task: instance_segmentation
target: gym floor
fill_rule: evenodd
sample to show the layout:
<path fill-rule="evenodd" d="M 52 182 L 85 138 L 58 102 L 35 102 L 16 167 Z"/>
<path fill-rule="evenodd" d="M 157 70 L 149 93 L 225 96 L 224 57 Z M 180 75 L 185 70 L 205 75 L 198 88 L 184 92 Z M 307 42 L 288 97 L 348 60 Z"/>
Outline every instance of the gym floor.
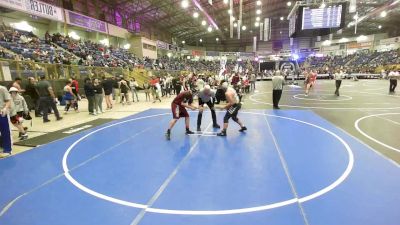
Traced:
<path fill-rule="evenodd" d="M 398 95 L 391 96 L 387 95 L 388 82 L 377 80 L 343 81 L 340 98 L 333 96 L 335 82 L 319 80 L 309 96 L 304 96 L 304 88 L 296 86 L 286 86 L 281 102 L 281 110 L 271 110 L 271 82 L 257 82 L 257 91 L 245 97 L 243 109 L 239 116 L 250 130 L 244 134 L 238 133 L 238 125 L 231 123 L 226 138 L 217 137 L 211 126 L 210 112 L 205 111 L 203 118 L 203 134 L 184 136 L 183 120 L 173 129 L 171 142 L 165 141 L 164 133 L 171 116 L 167 107 L 172 99 L 166 99 L 163 104 L 140 103 L 129 106 L 117 106 L 115 111 L 102 114 L 101 118 L 122 118 L 91 127 L 50 143 L 29 150 L 18 147 L 23 152 L 0 161 L 0 224 L 14 225 L 71 224 L 105 224 L 150 225 L 163 224 L 186 225 L 208 224 L 217 225 L 248 224 L 301 225 L 374 225 L 378 224 L 398 225 L 400 218 L 398 211 L 400 204 L 399 182 L 400 142 L 394 137 L 400 129 L 400 104 Z M 83 108 L 80 114 L 68 114 L 63 122 L 54 122 L 47 134 L 95 119 L 86 115 Z M 191 112 L 192 129 L 197 118 L 197 112 Z M 225 112 L 218 112 L 220 122 Z M 40 122 L 35 121 L 36 127 L 42 126 Z"/>

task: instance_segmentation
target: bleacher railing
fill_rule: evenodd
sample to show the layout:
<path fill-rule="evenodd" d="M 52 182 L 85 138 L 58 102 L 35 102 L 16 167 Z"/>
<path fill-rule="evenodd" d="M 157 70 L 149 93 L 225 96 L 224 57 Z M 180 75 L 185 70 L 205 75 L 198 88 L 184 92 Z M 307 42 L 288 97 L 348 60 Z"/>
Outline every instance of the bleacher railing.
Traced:
<path fill-rule="evenodd" d="M 17 77 L 27 80 L 29 76 L 38 79 L 44 75 L 48 80 L 65 80 L 74 77 L 79 80 L 82 80 L 88 77 L 91 78 L 97 78 L 117 76 L 117 77 L 122 76 L 126 78 L 130 78 L 134 77 L 140 85 L 149 80 L 153 76 L 163 76 L 168 73 L 174 76 L 177 76 L 186 71 L 156 70 L 136 68 L 108 67 L 85 66 L 79 65 L 54 64 L 42 63 L 31 61 L 19 61 L 0 58 L 0 81 L 8 81 L 13 80 Z"/>

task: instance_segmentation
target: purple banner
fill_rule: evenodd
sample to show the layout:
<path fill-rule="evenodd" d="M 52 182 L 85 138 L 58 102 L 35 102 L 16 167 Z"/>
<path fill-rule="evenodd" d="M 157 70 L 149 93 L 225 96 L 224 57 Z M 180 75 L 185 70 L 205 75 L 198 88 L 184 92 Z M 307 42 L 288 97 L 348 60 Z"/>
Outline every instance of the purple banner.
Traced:
<path fill-rule="evenodd" d="M 106 22 L 101 21 L 93 18 L 76 13 L 71 11 L 67 11 L 67 21 L 69 24 L 81 27 L 100 32 L 107 33 L 107 26 Z"/>

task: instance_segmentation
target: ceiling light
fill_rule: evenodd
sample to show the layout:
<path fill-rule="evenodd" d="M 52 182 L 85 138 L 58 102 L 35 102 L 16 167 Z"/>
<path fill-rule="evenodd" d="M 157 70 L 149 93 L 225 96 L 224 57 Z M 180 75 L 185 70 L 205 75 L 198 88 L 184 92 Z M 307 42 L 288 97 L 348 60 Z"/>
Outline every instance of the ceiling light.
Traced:
<path fill-rule="evenodd" d="M 212 30 L 213 30 L 211 26 L 210 26 L 207 28 L 208 32 L 212 32 Z"/>
<path fill-rule="evenodd" d="M 216 39 L 217 43 L 219 40 L 218 36 Z"/>
<path fill-rule="evenodd" d="M 198 18 L 199 17 L 199 13 L 198 12 L 194 12 L 193 15 L 194 18 Z"/>
<path fill-rule="evenodd" d="M 233 16 L 231 17 L 233 22 L 234 21 L 237 19 Z"/>
<path fill-rule="evenodd" d="M 331 41 L 330 40 L 326 40 L 321 44 L 324 46 L 330 46 L 331 45 Z"/>
<path fill-rule="evenodd" d="M 259 0 L 257 0 L 256 4 L 259 6 L 263 3 Z"/>
<path fill-rule="evenodd" d="M 227 0 L 223 0 L 224 5 L 225 4 L 228 4 L 229 1 Z"/>
<path fill-rule="evenodd" d="M 203 40 L 201 39 L 199 39 L 199 42 L 203 42 Z"/>
<path fill-rule="evenodd" d="M 260 21 L 260 17 L 256 17 L 256 21 Z"/>
<path fill-rule="evenodd" d="M 326 5 L 324 1 L 320 6 L 321 9 L 326 7 Z"/>
<path fill-rule="evenodd" d="M 208 25 L 206 24 L 208 23 L 204 20 L 202 20 L 201 24 L 204 26 Z"/>
<path fill-rule="evenodd" d="M 248 28 L 244 25 L 242 27 L 243 32 L 244 31 Z"/>
<path fill-rule="evenodd" d="M 280 20 L 283 21 L 284 19 L 284 17 L 280 17 Z"/>
<path fill-rule="evenodd" d="M 364 35 L 361 35 L 355 39 L 359 42 L 365 41 L 369 38 L 368 37 Z"/>
<path fill-rule="evenodd" d="M 292 2 L 290 0 L 288 3 L 287 1 L 287 5 L 289 8 L 292 4 Z"/>
<path fill-rule="evenodd" d="M 237 27 L 237 23 L 234 23 L 233 26 L 236 27 Z"/>
<path fill-rule="evenodd" d="M 382 25 L 380 25 L 379 24 L 378 29 L 382 29 Z"/>
<path fill-rule="evenodd" d="M 182 0 L 181 5 L 182 8 L 188 8 L 189 6 L 189 1 L 187 0 Z"/>
<path fill-rule="evenodd" d="M 259 27 L 259 22 L 255 22 L 255 26 L 258 27 Z"/>
<path fill-rule="evenodd" d="M 232 10 L 230 8 L 228 11 L 228 14 L 232 15 L 230 14 L 232 14 Z"/>
<path fill-rule="evenodd" d="M 261 14 L 261 10 L 259 9 L 257 9 L 256 12 L 257 15 Z"/>
<path fill-rule="evenodd" d="M 185 44 L 185 41 L 183 39 L 182 44 Z"/>
<path fill-rule="evenodd" d="M 386 17 L 387 16 L 387 12 L 386 11 L 382 11 L 380 14 L 381 17 Z"/>

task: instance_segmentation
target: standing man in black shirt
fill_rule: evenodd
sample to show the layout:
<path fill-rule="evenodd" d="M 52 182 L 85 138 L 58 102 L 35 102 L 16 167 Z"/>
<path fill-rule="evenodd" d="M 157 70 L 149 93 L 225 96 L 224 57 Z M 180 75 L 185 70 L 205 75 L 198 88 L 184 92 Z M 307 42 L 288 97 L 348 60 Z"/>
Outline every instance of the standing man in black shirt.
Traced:
<path fill-rule="evenodd" d="M 86 97 L 88 101 L 88 110 L 90 115 L 97 115 L 94 112 L 94 111 L 95 93 L 93 83 L 92 83 L 90 78 L 86 78 L 85 80 L 84 89 Z"/>
<path fill-rule="evenodd" d="M 37 85 L 37 89 L 39 96 L 39 105 L 43 112 L 43 121 L 44 123 L 49 122 L 48 116 L 49 108 L 52 108 L 55 114 L 57 120 L 61 120 L 62 118 L 60 115 L 56 105 L 56 97 L 52 88 L 49 82 L 45 80 L 45 76 L 41 76 L 40 80 Z"/>
<path fill-rule="evenodd" d="M 107 107 L 106 109 L 108 110 L 112 109 L 112 100 L 111 96 L 112 94 L 114 82 L 112 79 L 103 77 L 102 80 L 102 85 L 104 89 L 105 99 Z"/>
<path fill-rule="evenodd" d="M 33 77 L 29 77 L 28 79 L 28 83 L 26 87 L 25 94 L 26 95 L 27 95 L 31 98 L 33 106 L 34 106 L 35 111 L 35 115 L 36 117 L 40 117 L 42 116 L 40 111 L 39 102 L 39 97 L 38 93 L 36 89 L 35 79 Z"/>

